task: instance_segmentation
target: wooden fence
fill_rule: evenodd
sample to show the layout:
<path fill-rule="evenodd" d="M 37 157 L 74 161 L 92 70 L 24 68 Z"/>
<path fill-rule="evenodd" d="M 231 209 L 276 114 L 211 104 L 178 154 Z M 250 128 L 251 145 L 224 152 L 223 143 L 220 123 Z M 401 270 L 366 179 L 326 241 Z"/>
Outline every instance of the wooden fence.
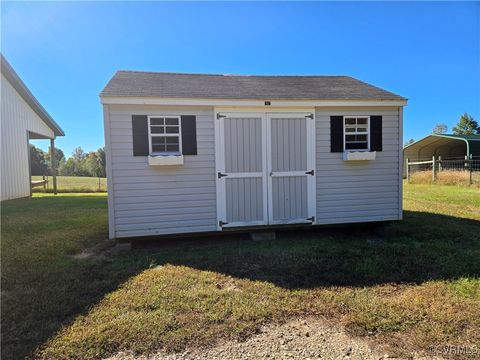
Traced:
<path fill-rule="evenodd" d="M 408 158 L 405 159 L 406 161 L 405 167 L 407 180 L 410 182 L 412 173 L 416 171 L 431 171 L 433 183 L 437 179 L 438 172 L 449 170 L 469 172 L 469 181 L 470 185 L 473 184 L 473 173 L 480 171 L 480 159 L 474 159 L 473 157 L 455 158 L 444 159 L 440 156 L 436 157 L 432 156 L 431 160 L 412 161 Z"/>

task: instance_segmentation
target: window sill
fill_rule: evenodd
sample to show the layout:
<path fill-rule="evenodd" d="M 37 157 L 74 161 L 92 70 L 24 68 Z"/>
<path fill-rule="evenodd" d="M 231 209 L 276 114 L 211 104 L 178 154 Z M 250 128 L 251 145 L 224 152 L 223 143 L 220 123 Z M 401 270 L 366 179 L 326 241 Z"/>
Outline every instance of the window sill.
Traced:
<path fill-rule="evenodd" d="M 376 158 L 376 151 L 344 151 L 343 156 L 343 160 L 346 161 L 356 161 L 375 160 Z"/>
<path fill-rule="evenodd" d="M 151 166 L 159 166 L 178 165 L 182 165 L 184 164 L 184 160 L 183 155 L 179 154 L 167 154 L 163 155 L 152 155 L 148 156 L 148 164 Z"/>

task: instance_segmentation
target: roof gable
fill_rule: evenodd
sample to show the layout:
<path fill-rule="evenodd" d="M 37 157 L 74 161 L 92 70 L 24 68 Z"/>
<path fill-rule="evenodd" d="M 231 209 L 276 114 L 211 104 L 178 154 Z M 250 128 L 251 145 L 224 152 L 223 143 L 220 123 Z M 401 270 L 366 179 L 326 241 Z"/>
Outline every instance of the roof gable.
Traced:
<path fill-rule="evenodd" d="M 47 125 L 54 132 L 55 136 L 64 136 L 65 134 L 61 128 L 48 113 L 33 95 L 2 54 L 0 54 L 1 64 L 1 72 L 14 88 L 17 92 L 27 103 L 32 109 Z"/>

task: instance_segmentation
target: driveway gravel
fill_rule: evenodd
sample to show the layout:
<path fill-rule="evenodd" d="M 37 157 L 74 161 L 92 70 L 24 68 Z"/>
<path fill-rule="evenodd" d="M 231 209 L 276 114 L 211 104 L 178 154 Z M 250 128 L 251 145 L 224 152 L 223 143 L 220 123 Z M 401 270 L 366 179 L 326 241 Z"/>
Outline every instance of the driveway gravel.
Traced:
<path fill-rule="evenodd" d="M 372 349 L 364 339 L 350 337 L 341 329 L 329 325 L 323 320 L 309 318 L 293 320 L 281 325 L 275 324 L 264 326 L 259 333 L 243 342 L 233 341 L 224 342 L 212 348 L 206 349 L 192 349 L 181 353 L 167 354 L 160 352 L 147 356 L 137 356 L 123 352 L 115 355 L 107 360 L 233 360 L 256 359 L 286 359 L 293 360 L 300 359 L 304 360 L 309 359 L 354 359 L 371 360 L 388 359 L 389 356 Z M 424 357 L 412 357 L 416 359 L 427 359 Z"/>

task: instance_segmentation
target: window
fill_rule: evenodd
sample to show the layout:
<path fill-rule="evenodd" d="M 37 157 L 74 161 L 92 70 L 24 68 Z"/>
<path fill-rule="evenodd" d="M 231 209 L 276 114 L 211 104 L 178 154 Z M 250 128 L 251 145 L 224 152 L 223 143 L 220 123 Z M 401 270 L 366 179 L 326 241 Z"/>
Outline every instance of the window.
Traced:
<path fill-rule="evenodd" d="M 182 147 L 181 140 L 181 135 L 180 116 L 150 116 L 148 120 L 149 138 L 150 154 L 181 154 Z"/>
<path fill-rule="evenodd" d="M 344 150 L 369 150 L 369 117 L 365 116 L 361 117 L 356 117 L 344 116 Z"/>

